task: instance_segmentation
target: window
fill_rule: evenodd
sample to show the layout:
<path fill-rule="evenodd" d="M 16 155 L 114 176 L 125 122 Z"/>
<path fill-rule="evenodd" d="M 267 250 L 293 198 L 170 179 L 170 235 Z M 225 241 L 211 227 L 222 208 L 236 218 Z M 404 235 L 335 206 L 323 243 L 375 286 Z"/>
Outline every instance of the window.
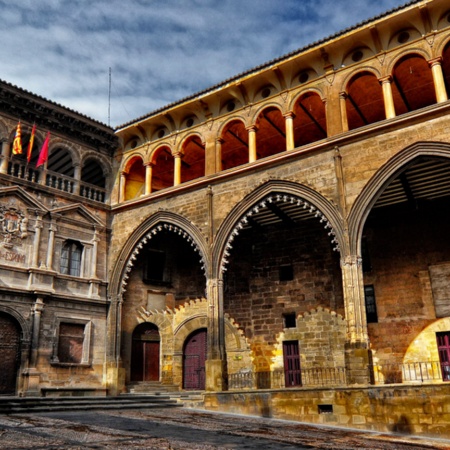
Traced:
<path fill-rule="evenodd" d="M 450 332 L 440 332 L 436 333 L 437 343 L 442 375 L 443 381 L 450 381 Z"/>
<path fill-rule="evenodd" d="M 61 252 L 60 271 L 62 274 L 76 276 L 81 276 L 81 263 L 82 257 L 83 247 L 80 242 L 68 240 L 63 246 Z"/>
<path fill-rule="evenodd" d="M 279 266 L 279 280 L 282 281 L 292 281 L 294 278 L 293 268 L 291 264 L 285 264 L 287 265 L 283 265 Z"/>
<path fill-rule="evenodd" d="M 378 321 L 376 305 L 374 290 L 374 285 L 368 285 L 364 287 L 365 302 L 366 312 L 367 323 L 377 323 Z"/>
<path fill-rule="evenodd" d="M 62 318 L 57 320 L 55 336 L 54 351 L 52 358 L 52 363 L 74 365 L 85 365 L 89 363 L 90 334 L 91 332 L 91 322 L 87 320 L 69 319 Z"/>
<path fill-rule="evenodd" d="M 144 265 L 143 280 L 146 283 L 160 285 L 170 284 L 165 268 L 166 268 L 166 256 L 165 252 L 161 250 L 149 249 L 148 251 L 147 258 Z"/>
<path fill-rule="evenodd" d="M 294 313 L 287 313 L 283 314 L 284 323 L 284 327 L 287 328 L 296 328 L 296 314 Z"/>

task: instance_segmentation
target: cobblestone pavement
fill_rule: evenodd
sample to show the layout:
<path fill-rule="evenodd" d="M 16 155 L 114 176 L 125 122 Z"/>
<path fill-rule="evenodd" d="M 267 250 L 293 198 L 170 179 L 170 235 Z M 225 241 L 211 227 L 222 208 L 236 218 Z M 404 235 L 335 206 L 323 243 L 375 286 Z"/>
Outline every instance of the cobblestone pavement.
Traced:
<path fill-rule="evenodd" d="M 214 413 L 197 410 L 175 408 L 173 409 L 162 409 L 107 411 L 28 413 L 9 415 L 0 415 L 0 449 L 16 450 L 21 449 L 71 449 L 156 449 L 160 450 L 197 449 L 203 450 L 222 449 L 242 449 L 277 450 L 306 449 L 391 450 L 450 449 L 450 441 L 350 430 L 332 427 L 313 426 L 287 421 Z"/>

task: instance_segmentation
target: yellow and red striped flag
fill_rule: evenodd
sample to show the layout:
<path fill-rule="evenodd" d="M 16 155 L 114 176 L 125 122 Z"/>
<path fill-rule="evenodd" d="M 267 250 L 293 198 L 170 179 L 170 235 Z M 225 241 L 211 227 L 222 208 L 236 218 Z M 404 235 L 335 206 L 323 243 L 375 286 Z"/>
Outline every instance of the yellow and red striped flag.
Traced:
<path fill-rule="evenodd" d="M 28 144 L 27 157 L 27 162 L 29 163 L 31 159 L 32 150 L 34 142 L 34 139 L 36 130 L 36 126 L 34 123 L 33 126 L 30 139 Z"/>
<path fill-rule="evenodd" d="M 21 154 L 22 154 L 21 132 L 21 125 L 19 120 L 16 131 L 13 143 L 13 148 L 12 150 L 14 155 Z"/>

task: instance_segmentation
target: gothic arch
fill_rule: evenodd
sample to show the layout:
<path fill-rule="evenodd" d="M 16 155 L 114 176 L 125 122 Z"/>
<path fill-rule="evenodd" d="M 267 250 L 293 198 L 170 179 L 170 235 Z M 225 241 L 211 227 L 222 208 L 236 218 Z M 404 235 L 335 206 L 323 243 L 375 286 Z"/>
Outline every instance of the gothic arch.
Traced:
<path fill-rule="evenodd" d="M 299 208 L 308 208 L 316 213 L 317 220 L 325 223 L 324 230 L 330 236 L 330 240 L 335 246 L 335 250 L 345 251 L 345 245 L 343 223 L 341 215 L 336 207 L 328 200 L 320 194 L 309 187 L 291 182 L 279 180 L 274 180 L 266 183 L 258 188 L 237 204 L 224 221 L 219 229 L 213 250 L 214 273 L 218 278 L 222 277 L 223 270 L 228 262 L 226 258 L 228 250 L 231 246 L 231 243 L 237 235 L 242 227 L 248 215 L 257 208 L 264 208 L 271 195 L 281 195 L 283 201 L 289 202 L 297 204 Z"/>
<path fill-rule="evenodd" d="M 402 150 L 385 163 L 369 181 L 358 196 L 349 214 L 348 220 L 350 243 L 350 249 L 357 254 L 361 254 L 360 244 L 363 231 L 366 220 L 373 206 L 383 191 L 405 166 L 420 156 L 432 156 L 437 157 L 450 158 L 450 144 L 438 142 L 418 142 Z"/>
<path fill-rule="evenodd" d="M 153 235 L 164 229 L 177 233 L 190 242 L 195 251 L 199 252 L 205 275 L 209 273 L 210 263 L 207 244 L 200 231 L 189 221 L 183 217 L 172 213 L 163 211 L 155 214 L 148 218 L 136 228 L 122 248 L 117 258 L 111 273 L 111 279 L 109 287 L 109 292 L 111 296 L 121 295 L 126 289 L 128 274 L 131 270 L 133 266 L 133 262 L 143 246 Z"/>

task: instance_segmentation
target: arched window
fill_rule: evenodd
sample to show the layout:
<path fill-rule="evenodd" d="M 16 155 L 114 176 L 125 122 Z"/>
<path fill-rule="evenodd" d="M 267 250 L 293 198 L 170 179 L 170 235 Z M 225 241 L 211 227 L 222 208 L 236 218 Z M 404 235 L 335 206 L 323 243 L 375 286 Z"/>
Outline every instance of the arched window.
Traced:
<path fill-rule="evenodd" d="M 379 121 L 386 119 L 383 97 L 382 88 L 376 76 L 369 72 L 361 72 L 352 77 L 347 86 L 347 92 L 346 105 L 349 131 L 353 129 Z"/>
<path fill-rule="evenodd" d="M 81 261 L 82 257 L 83 247 L 80 242 L 69 240 L 62 246 L 60 265 L 60 273 L 67 275 L 75 276 L 79 277 L 81 274 Z"/>

